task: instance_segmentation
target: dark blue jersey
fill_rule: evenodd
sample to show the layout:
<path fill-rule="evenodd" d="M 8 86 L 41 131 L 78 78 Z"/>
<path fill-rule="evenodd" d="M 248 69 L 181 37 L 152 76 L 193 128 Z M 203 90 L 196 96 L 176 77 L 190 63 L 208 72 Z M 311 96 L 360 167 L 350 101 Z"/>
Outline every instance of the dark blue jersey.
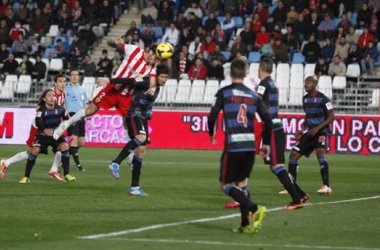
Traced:
<path fill-rule="evenodd" d="M 150 119 L 152 115 L 152 110 L 154 103 L 158 96 L 161 87 L 157 87 L 155 93 L 152 95 L 146 94 L 147 89 L 148 91 L 149 85 L 149 78 L 144 78 L 144 85 L 140 85 L 139 87 L 134 90 L 134 93 L 131 101 L 131 105 L 128 113 L 127 116 L 128 117 L 138 116 L 144 119 Z"/>
<path fill-rule="evenodd" d="M 58 105 L 55 104 L 54 108 L 52 109 L 47 109 L 45 105 L 41 106 L 37 111 L 35 120 L 38 131 L 42 135 L 45 128 L 55 130 L 60 124 L 62 120 L 62 119 L 66 118 L 66 110 L 62 107 Z"/>
<path fill-rule="evenodd" d="M 306 116 L 306 120 L 308 127 L 308 129 L 311 129 L 317 126 L 322 123 L 327 119 L 328 115 L 329 112 L 333 112 L 333 109 L 329 98 L 324 95 L 323 93 L 319 92 L 318 92 L 313 96 L 309 95 L 311 94 L 306 94 L 303 98 L 303 108 L 305 112 Z M 330 130 L 329 126 L 327 126 L 323 128 L 319 131 L 326 132 L 330 132 Z"/>
<path fill-rule="evenodd" d="M 267 126 L 269 120 L 269 127 L 265 127 L 269 130 L 264 133 L 271 132 L 270 119 L 262 100 L 257 94 L 242 84 L 234 83 L 219 90 L 216 95 L 216 101 L 212 108 L 208 119 L 209 131 L 210 135 L 214 135 L 214 125 L 220 111 L 223 110 L 225 127 L 225 150 L 230 152 L 249 151 L 255 151 L 254 120 L 256 111 Z M 264 136 L 264 144 L 268 144 L 270 139 L 270 134 Z"/>

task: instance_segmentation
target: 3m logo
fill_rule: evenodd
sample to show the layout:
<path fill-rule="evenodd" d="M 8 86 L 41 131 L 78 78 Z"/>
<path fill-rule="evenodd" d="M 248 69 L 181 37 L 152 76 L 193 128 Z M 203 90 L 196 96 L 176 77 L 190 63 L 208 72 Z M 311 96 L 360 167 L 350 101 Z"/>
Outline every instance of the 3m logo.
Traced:
<path fill-rule="evenodd" d="M 12 112 L 5 112 L 3 117 L 1 120 L 1 113 L 0 116 L 0 138 L 3 138 L 5 133 L 5 138 L 13 138 L 13 131 L 14 117 L 14 113 Z"/>

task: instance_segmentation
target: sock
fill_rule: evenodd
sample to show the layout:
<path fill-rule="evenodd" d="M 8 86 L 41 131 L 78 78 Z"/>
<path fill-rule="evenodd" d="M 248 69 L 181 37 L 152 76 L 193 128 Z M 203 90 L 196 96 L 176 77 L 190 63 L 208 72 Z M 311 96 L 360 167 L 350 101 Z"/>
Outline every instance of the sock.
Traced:
<path fill-rule="evenodd" d="M 298 160 L 294 159 L 289 159 L 288 169 L 289 173 L 293 176 L 294 181 L 296 181 L 297 177 L 298 167 Z"/>
<path fill-rule="evenodd" d="M 70 119 L 66 121 L 68 125 L 68 127 L 75 123 L 76 122 L 80 121 L 80 120 L 86 116 L 85 113 L 85 109 L 83 109 L 79 110 L 79 111 L 75 113 L 75 115 L 70 118 Z"/>
<path fill-rule="evenodd" d="M 68 173 L 69 175 L 69 163 L 70 165 L 69 157 L 70 155 L 68 149 L 67 151 L 63 151 L 61 152 L 62 156 L 61 158 L 62 166 L 64 170 L 64 175 L 65 177 Z"/>
<path fill-rule="evenodd" d="M 231 184 L 225 188 L 224 192 L 231 197 L 240 204 L 241 218 L 242 219 L 241 226 L 245 226 L 249 224 L 249 222 L 248 218 L 249 212 L 253 213 L 257 211 L 257 205 L 250 200 L 246 195 L 243 190 Z"/>
<path fill-rule="evenodd" d="M 246 186 L 242 188 L 242 190 L 246 195 L 249 199 L 251 198 L 250 193 L 248 186 Z"/>
<path fill-rule="evenodd" d="M 7 168 L 10 167 L 11 164 L 23 161 L 28 159 L 28 155 L 27 151 L 23 151 L 23 152 L 18 153 L 12 157 L 6 160 L 5 159 L 5 164 Z"/>
<path fill-rule="evenodd" d="M 298 197 L 302 198 L 303 197 L 307 194 L 298 186 L 298 185 L 294 179 L 294 178 L 289 172 L 288 175 L 289 177 L 293 183 L 295 189 L 298 195 Z"/>
<path fill-rule="evenodd" d="M 29 178 L 30 176 L 30 174 L 34 165 L 35 165 L 35 163 L 37 156 L 33 155 L 34 154 L 30 154 L 28 157 L 28 158 L 25 171 L 25 176 Z"/>
<path fill-rule="evenodd" d="M 132 182 L 131 187 L 135 187 L 139 186 L 139 182 L 141 171 L 143 159 L 136 156 L 134 156 L 132 163 Z"/>
<path fill-rule="evenodd" d="M 325 185 L 329 187 L 329 166 L 326 160 L 326 158 L 322 157 L 323 158 L 318 158 L 318 161 L 320 165 L 320 171 L 323 183 L 323 185 Z"/>
<path fill-rule="evenodd" d="M 69 148 L 69 152 L 71 156 L 72 155 L 74 160 L 76 164 L 76 166 L 80 165 L 79 157 L 79 153 L 78 152 L 79 148 L 74 146 L 72 146 Z"/>
<path fill-rule="evenodd" d="M 277 177 L 284 187 L 288 192 L 292 198 L 293 202 L 293 203 L 298 204 L 300 203 L 300 197 L 299 197 L 295 188 L 292 180 L 289 176 L 289 175 L 284 166 L 280 166 L 271 171 L 277 176 Z"/>
<path fill-rule="evenodd" d="M 133 152 L 133 150 L 142 144 L 139 140 L 135 138 L 127 143 L 124 147 L 120 153 L 114 161 L 116 163 L 120 165 L 123 160 L 127 157 L 128 157 L 129 154 Z"/>
<path fill-rule="evenodd" d="M 54 172 L 58 172 L 58 168 L 61 162 L 61 157 L 62 155 L 60 151 L 57 151 L 54 158 L 53 164 L 49 172 L 50 173 Z"/>

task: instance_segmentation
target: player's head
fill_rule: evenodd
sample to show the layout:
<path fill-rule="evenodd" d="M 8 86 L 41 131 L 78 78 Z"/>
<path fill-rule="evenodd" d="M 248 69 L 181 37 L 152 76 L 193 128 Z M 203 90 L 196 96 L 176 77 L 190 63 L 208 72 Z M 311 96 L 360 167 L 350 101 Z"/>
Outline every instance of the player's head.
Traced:
<path fill-rule="evenodd" d="M 313 75 L 314 76 L 310 76 L 305 79 L 305 90 L 307 93 L 311 93 L 315 91 L 317 87 L 318 83 L 318 79 L 317 76 Z"/>
<path fill-rule="evenodd" d="M 61 92 L 63 92 L 65 88 L 66 82 L 66 76 L 62 74 L 59 74 L 54 77 L 54 79 L 55 87 L 56 91 Z"/>
<path fill-rule="evenodd" d="M 247 73 L 246 68 L 247 66 L 245 61 L 239 59 L 237 60 L 233 60 L 231 64 L 231 69 L 230 73 L 232 80 L 237 79 L 243 79 L 245 78 Z"/>
<path fill-rule="evenodd" d="M 145 58 L 146 58 L 147 62 L 151 65 L 155 64 L 156 63 L 161 60 L 156 56 L 157 44 L 154 44 L 150 46 L 147 54 Z"/>
<path fill-rule="evenodd" d="M 271 59 L 265 58 L 260 62 L 258 72 L 260 80 L 262 80 L 271 74 L 273 70 L 273 61 Z"/>
<path fill-rule="evenodd" d="M 164 86 L 168 78 L 169 74 L 169 67 L 167 65 L 159 64 L 161 65 L 157 65 L 156 71 L 157 77 L 157 81 L 159 86 Z"/>
<path fill-rule="evenodd" d="M 78 69 L 74 68 L 73 68 L 72 69 L 71 68 L 69 73 L 70 77 L 70 82 L 73 84 L 77 84 L 79 81 L 79 73 Z"/>
<path fill-rule="evenodd" d="M 55 101 L 55 94 L 53 90 L 51 89 L 48 89 L 44 90 L 40 97 L 38 102 L 38 106 L 44 106 L 45 104 L 49 106 L 50 106 L 54 105 Z"/>

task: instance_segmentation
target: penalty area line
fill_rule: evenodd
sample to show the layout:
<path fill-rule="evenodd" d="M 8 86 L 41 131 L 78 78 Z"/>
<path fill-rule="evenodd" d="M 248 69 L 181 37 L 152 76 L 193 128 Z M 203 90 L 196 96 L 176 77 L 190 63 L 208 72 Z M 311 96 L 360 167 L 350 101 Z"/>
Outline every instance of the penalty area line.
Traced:
<path fill-rule="evenodd" d="M 136 233 L 153 230 L 162 228 L 179 226 L 182 225 L 193 224 L 213 221 L 224 220 L 239 217 L 241 213 L 235 213 L 237 214 L 232 214 L 224 216 L 215 217 L 199 219 L 192 220 L 186 221 L 169 223 L 163 224 L 159 224 L 133 229 L 125 230 L 117 232 L 113 232 L 109 233 L 92 235 L 82 236 L 76 237 L 79 239 L 98 239 L 111 237 Z M 305 204 L 306 206 L 323 205 L 333 204 L 346 203 L 362 201 L 380 198 L 380 196 L 371 196 L 373 197 L 368 197 L 352 199 L 328 202 L 312 203 Z M 283 210 L 283 207 L 277 207 L 275 208 L 267 209 L 267 213 L 276 211 Z"/>

